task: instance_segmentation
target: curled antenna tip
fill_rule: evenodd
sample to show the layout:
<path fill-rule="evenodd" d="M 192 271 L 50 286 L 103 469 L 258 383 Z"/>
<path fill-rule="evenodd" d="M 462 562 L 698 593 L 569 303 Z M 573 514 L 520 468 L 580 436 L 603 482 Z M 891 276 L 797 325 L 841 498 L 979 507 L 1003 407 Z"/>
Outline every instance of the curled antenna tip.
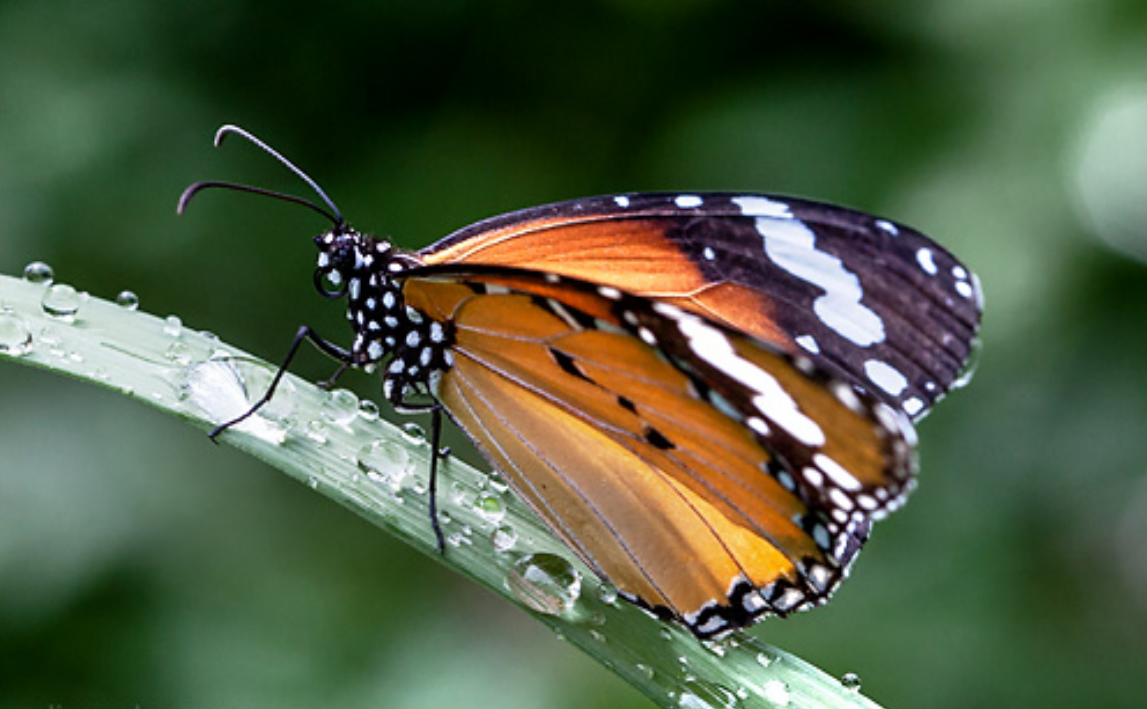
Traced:
<path fill-rule="evenodd" d="M 215 147 L 220 147 L 227 135 L 233 133 L 237 133 L 246 136 L 251 136 L 248 132 L 237 126 L 230 124 L 225 124 L 216 131 L 213 142 Z"/>
<path fill-rule="evenodd" d="M 182 192 L 178 201 L 176 211 L 177 215 L 183 215 L 191 199 L 204 187 L 204 183 L 200 182 L 191 185 Z"/>

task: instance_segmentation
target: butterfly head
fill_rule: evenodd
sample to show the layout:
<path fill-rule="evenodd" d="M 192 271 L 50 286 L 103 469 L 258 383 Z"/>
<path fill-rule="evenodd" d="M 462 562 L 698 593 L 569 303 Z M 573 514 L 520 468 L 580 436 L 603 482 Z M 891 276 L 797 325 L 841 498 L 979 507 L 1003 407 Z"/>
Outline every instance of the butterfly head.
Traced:
<path fill-rule="evenodd" d="M 405 401 L 408 390 L 421 384 L 429 384 L 435 374 L 449 367 L 448 332 L 442 323 L 428 320 L 416 311 L 406 306 L 399 276 L 410 268 L 420 266 L 422 262 L 411 254 L 396 248 L 388 241 L 363 234 L 345 225 L 339 225 L 315 238 L 319 253 L 315 275 L 316 287 L 325 298 L 348 298 L 347 315 L 355 334 L 351 350 L 357 366 L 371 368 L 389 356 L 384 379 L 384 389 L 388 398 L 397 403 Z"/>

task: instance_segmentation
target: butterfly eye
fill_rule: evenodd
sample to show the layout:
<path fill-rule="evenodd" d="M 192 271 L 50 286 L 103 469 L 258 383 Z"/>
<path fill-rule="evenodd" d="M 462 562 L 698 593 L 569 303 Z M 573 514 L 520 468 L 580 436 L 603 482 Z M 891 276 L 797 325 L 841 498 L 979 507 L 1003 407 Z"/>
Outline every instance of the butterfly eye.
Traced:
<path fill-rule="evenodd" d="M 314 275 L 314 283 L 317 290 L 324 298 L 335 299 L 341 298 L 347 294 L 347 282 L 339 270 L 333 267 L 327 266 L 316 268 Z"/>

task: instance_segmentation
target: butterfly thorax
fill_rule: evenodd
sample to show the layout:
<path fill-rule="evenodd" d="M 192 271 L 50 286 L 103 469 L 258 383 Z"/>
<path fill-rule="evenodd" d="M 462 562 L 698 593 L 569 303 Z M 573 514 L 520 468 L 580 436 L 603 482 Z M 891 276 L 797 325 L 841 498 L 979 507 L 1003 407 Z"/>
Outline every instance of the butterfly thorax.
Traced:
<path fill-rule="evenodd" d="M 362 234 L 346 226 L 340 226 L 317 237 L 315 241 L 320 250 L 315 275 L 316 285 L 322 295 L 332 298 L 348 297 L 347 315 L 355 334 L 351 349 L 352 365 L 370 371 L 389 357 L 383 376 L 384 396 L 399 408 L 409 406 L 411 394 L 433 394 L 440 374 L 451 366 L 450 334 L 446 326 L 407 306 L 404 301 L 401 274 L 423 264 L 416 256 L 396 248 L 390 242 Z"/>

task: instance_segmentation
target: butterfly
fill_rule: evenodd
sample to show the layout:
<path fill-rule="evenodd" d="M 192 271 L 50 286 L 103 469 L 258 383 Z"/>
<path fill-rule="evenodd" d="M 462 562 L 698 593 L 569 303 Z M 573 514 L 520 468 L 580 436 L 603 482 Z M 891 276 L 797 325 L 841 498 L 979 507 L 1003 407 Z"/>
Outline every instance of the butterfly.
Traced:
<path fill-rule="evenodd" d="M 755 194 L 709 193 L 638 193 L 595 197 L 530 208 L 473 224 L 420 251 L 407 251 L 351 228 L 316 182 L 259 139 L 236 126 L 223 126 L 215 142 L 236 133 L 274 157 L 314 190 L 326 207 L 293 195 L 227 182 L 198 182 L 183 192 L 179 212 L 199 191 L 218 187 L 261 194 L 307 206 L 328 218 L 333 226 L 319 236 L 315 286 L 327 298 L 346 299 L 353 340 L 345 349 L 302 327 L 270 388 L 247 414 L 214 430 L 213 437 L 265 404 L 301 343 L 308 340 L 347 368 L 381 371 L 383 395 L 399 412 L 430 411 L 436 451 L 442 411 L 464 430 L 517 494 L 585 564 L 627 599 L 708 639 L 748 625 L 764 615 L 782 616 L 823 603 L 843 580 L 876 521 L 901 505 L 915 482 L 915 422 L 963 379 L 976 339 L 983 305 L 977 278 L 947 250 L 907 226 L 827 203 Z M 441 550 L 433 493 L 437 460 L 431 469 L 431 513 Z"/>

